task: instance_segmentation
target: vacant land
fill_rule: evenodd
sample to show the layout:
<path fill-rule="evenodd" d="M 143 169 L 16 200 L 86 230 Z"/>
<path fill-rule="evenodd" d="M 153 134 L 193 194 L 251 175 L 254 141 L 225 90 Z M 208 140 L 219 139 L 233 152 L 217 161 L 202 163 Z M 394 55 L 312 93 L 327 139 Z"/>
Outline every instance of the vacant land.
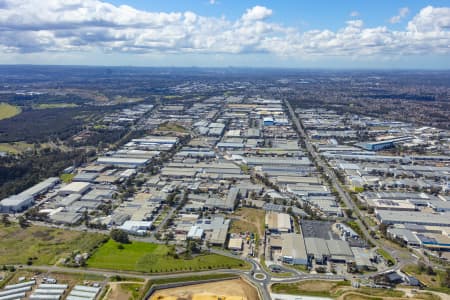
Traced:
<path fill-rule="evenodd" d="M 5 103 L 0 103 L 0 120 L 11 118 L 21 113 L 21 109 L 17 106 L 12 105 Z"/>
<path fill-rule="evenodd" d="M 309 280 L 307 281 L 303 281 L 296 283 L 277 283 L 272 285 L 271 288 L 272 292 L 277 293 L 284 294 L 301 295 L 305 295 L 323 297 L 334 297 L 342 294 L 342 291 L 349 287 L 350 283 L 346 281 L 329 281 Z"/>
<path fill-rule="evenodd" d="M 74 103 L 41 103 L 34 106 L 32 107 L 35 109 L 45 109 L 62 108 L 72 108 L 80 106 Z"/>
<path fill-rule="evenodd" d="M 142 299 L 143 294 L 145 293 L 144 289 L 146 285 L 142 282 L 109 282 L 109 289 L 105 295 L 102 299 L 117 300 L 127 299 L 132 300 L 137 300 Z"/>
<path fill-rule="evenodd" d="M 202 299 L 201 296 L 205 299 L 223 299 L 218 297 L 230 296 L 241 297 L 248 300 L 255 300 L 260 299 L 258 294 L 255 288 L 243 280 L 241 279 L 235 279 L 233 280 L 229 280 L 202 284 L 198 284 L 176 288 L 167 289 L 158 291 L 151 296 L 150 300 L 161 299 L 192 299 L 194 295 L 198 298 L 194 299 Z M 210 295 L 210 298 L 206 297 Z M 217 298 L 213 298 L 214 295 Z"/>
<path fill-rule="evenodd" d="M 100 234 L 92 234 L 90 233 L 35 226 L 23 229 L 16 224 L 6 227 L 0 224 L 0 265 L 9 264 L 25 264 L 31 259 L 32 263 L 40 265 L 45 264 L 54 264 L 61 258 L 66 257 L 75 251 L 88 252 L 105 240 L 105 236 Z"/>
<path fill-rule="evenodd" d="M 119 249 L 117 242 L 110 240 L 100 247 L 88 261 L 88 267 L 119 270 L 147 272 L 153 273 L 166 272 L 198 271 L 202 270 L 228 268 L 238 268 L 247 267 L 246 263 L 240 260 L 219 255 L 213 254 L 198 255 L 189 260 L 183 257 L 177 258 L 170 254 L 169 246 L 142 242 L 134 242 L 130 244 L 124 244 L 124 249 Z"/>
<path fill-rule="evenodd" d="M 265 224 L 264 226 L 265 219 L 264 221 L 265 214 L 264 210 L 251 208 L 240 208 L 235 212 L 233 216 L 237 220 L 233 220 L 231 226 L 230 231 L 231 233 L 252 232 L 257 234 L 263 237 Z"/>
<path fill-rule="evenodd" d="M 409 275 L 414 276 L 424 284 L 428 289 L 450 294 L 450 287 L 447 286 L 448 282 L 447 276 L 446 272 L 439 270 L 433 270 L 433 272 L 429 272 L 427 268 L 421 269 L 419 265 L 407 265 L 401 270 Z"/>
<path fill-rule="evenodd" d="M 167 122 L 162 124 L 158 127 L 159 132 L 160 131 L 170 131 L 174 132 L 185 133 L 187 132 L 186 128 L 176 123 L 171 122 Z"/>

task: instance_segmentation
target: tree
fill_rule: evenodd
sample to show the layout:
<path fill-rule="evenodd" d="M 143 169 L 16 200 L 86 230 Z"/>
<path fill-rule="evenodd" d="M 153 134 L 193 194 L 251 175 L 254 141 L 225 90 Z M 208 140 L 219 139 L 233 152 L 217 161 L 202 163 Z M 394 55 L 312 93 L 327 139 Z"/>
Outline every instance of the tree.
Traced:
<path fill-rule="evenodd" d="M 111 229 L 110 237 L 115 241 L 123 244 L 127 244 L 131 242 L 130 241 L 128 235 L 125 231 L 118 229 L 113 229 L 112 231 Z"/>
<path fill-rule="evenodd" d="M 23 216 L 19 216 L 18 218 L 19 226 L 23 229 L 27 227 L 29 227 L 30 224 L 27 219 Z"/>
<path fill-rule="evenodd" d="M 7 226 L 11 225 L 11 221 L 9 219 L 9 215 L 7 214 L 3 214 L 2 217 L 2 224 L 5 226 Z"/>

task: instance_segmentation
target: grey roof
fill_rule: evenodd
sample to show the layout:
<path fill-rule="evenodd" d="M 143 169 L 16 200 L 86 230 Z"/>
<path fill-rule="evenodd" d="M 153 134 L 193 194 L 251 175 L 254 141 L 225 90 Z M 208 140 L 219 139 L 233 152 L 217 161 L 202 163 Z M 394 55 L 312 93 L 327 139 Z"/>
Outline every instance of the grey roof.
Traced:
<path fill-rule="evenodd" d="M 294 259 L 307 259 L 307 253 L 304 240 L 301 234 L 289 233 L 287 234 L 283 234 L 282 237 L 282 256 L 285 257 L 290 257 Z"/>
<path fill-rule="evenodd" d="M 326 243 L 328 248 L 331 255 L 332 256 L 344 256 L 353 257 L 353 254 L 349 245 L 348 242 L 341 240 L 326 240 Z"/>
<path fill-rule="evenodd" d="M 52 187 L 57 184 L 60 180 L 58 177 L 51 177 L 29 188 L 21 193 L 22 194 L 32 195 L 33 197 L 38 195 L 44 192 Z"/>
<path fill-rule="evenodd" d="M 326 241 L 326 240 L 320 238 L 308 237 L 304 239 L 305 241 L 306 249 L 308 254 L 320 259 L 324 256 L 329 256 L 330 254 Z"/>
<path fill-rule="evenodd" d="M 446 226 L 450 226 L 450 212 L 442 213 L 429 213 L 414 211 L 397 211 L 381 210 L 377 210 L 376 213 L 377 217 L 384 223 L 391 224 L 406 224 L 406 223 L 422 225 Z"/>

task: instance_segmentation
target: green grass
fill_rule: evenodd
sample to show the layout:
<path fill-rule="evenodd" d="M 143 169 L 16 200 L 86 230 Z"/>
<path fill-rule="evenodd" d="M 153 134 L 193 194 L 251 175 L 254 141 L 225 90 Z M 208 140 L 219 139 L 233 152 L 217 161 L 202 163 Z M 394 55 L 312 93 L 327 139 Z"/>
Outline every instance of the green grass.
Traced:
<path fill-rule="evenodd" d="M 22 111 L 20 107 L 12 105 L 5 103 L 0 103 L 0 120 L 11 118 L 21 113 L 21 111 Z"/>
<path fill-rule="evenodd" d="M 42 103 L 33 106 L 34 109 L 44 109 L 63 108 L 72 108 L 80 106 L 74 103 Z"/>
<path fill-rule="evenodd" d="M 148 272 L 152 273 L 194 271 L 225 268 L 239 268 L 248 267 L 247 263 L 237 259 L 214 254 L 199 255 L 191 259 L 175 258 L 168 255 L 169 246 L 142 242 L 134 242 L 130 244 L 124 244 L 124 249 L 118 249 L 118 243 L 112 240 L 110 240 L 96 251 L 88 261 L 88 267 L 128 271 Z"/>
<path fill-rule="evenodd" d="M 182 277 L 171 278 L 161 279 L 151 280 L 152 284 L 165 284 L 183 282 L 199 281 L 203 280 L 220 279 L 227 279 L 239 277 L 237 275 L 233 274 L 222 274 L 218 273 L 220 274 L 201 275 L 197 275 Z"/>
<path fill-rule="evenodd" d="M 25 151 L 34 149 L 34 145 L 23 142 L 14 142 L 10 143 L 0 143 L 0 150 L 1 152 L 5 152 L 13 154 L 17 154 L 21 153 Z"/>
<path fill-rule="evenodd" d="M 75 251 L 88 252 L 105 240 L 105 236 L 100 234 L 93 234 L 89 233 L 37 226 L 33 226 L 22 230 L 19 226 L 14 224 L 8 227 L 0 226 L 0 265 L 22 264 L 26 264 L 29 258 L 37 258 L 32 260 L 34 265 L 55 264 L 61 258 L 66 257 Z"/>
<path fill-rule="evenodd" d="M 399 298 L 404 296 L 404 292 L 402 291 L 390 289 L 371 288 L 367 287 L 362 287 L 358 289 L 357 288 L 356 292 L 372 296 L 386 297 L 390 297 Z"/>
<path fill-rule="evenodd" d="M 129 300 L 139 300 L 140 298 L 142 288 L 144 287 L 143 284 L 129 283 L 122 283 L 124 284 L 120 284 L 120 288 L 125 291 L 131 294 L 129 298 Z"/>
<path fill-rule="evenodd" d="M 65 183 L 71 183 L 75 175 L 73 174 L 61 174 L 60 177 L 61 181 Z"/>
<path fill-rule="evenodd" d="M 163 131 L 170 131 L 182 133 L 186 133 L 187 131 L 188 130 L 184 127 L 178 124 L 171 122 L 167 122 L 162 124 L 158 127 L 158 130 Z"/>
<path fill-rule="evenodd" d="M 396 261 L 395 260 L 390 254 L 383 249 L 382 248 L 378 248 L 377 251 L 387 262 L 393 265 L 394 265 Z"/>

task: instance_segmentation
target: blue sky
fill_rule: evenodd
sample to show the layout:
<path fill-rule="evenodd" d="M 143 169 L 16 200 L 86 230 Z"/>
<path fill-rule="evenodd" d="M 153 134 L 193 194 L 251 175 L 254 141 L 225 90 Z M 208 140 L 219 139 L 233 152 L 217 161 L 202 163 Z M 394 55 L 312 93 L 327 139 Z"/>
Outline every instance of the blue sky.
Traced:
<path fill-rule="evenodd" d="M 109 0 L 0 0 L 0 63 L 112 65 L 163 66 L 223 66 L 333 68 L 389 68 L 450 69 L 450 1 L 397 1 L 379 0 L 375 1 L 335 0 L 280 0 L 276 1 L 230 0 Z"/>
<path fill-rule="evenodd" d="M 430 5 L 438 7 L 443 5 L 447 1 L 387 0 L 366 1 L 362 0 L 275 0 L 268 1 L 234 0 L 217 0 L 213 5 L 207 0 L 165 0 L 161 1 L 149 0 L 135 0 L 129 1 L 115 0 L 109 2 L 118 5 L 129 5 L 143 10 L 172 12 L 173 11 L 185 11 L 190 10 L 200 15 L 204 15 L 220 17 L 223 15 L 232 19 L 238 19 L 246 9 L 258 5 L 268 7 L 274 11 L 271 20 L 285 25 L 298 27 L 301 29 L 330 29 L 334 30 L 342 27 L 349 18 L 350 13 L 355 11 L 359 13 L 367 25 L 372 26 L 376 26 L 382 24 L 389 24 L 389 19 L 393 16 L 397 14 L 399 9 L 403 7 L 408 7 L 413 15 L 420 11 L 423 7 Z M 397 26 L 405 25 L 406 20 Z"/>

